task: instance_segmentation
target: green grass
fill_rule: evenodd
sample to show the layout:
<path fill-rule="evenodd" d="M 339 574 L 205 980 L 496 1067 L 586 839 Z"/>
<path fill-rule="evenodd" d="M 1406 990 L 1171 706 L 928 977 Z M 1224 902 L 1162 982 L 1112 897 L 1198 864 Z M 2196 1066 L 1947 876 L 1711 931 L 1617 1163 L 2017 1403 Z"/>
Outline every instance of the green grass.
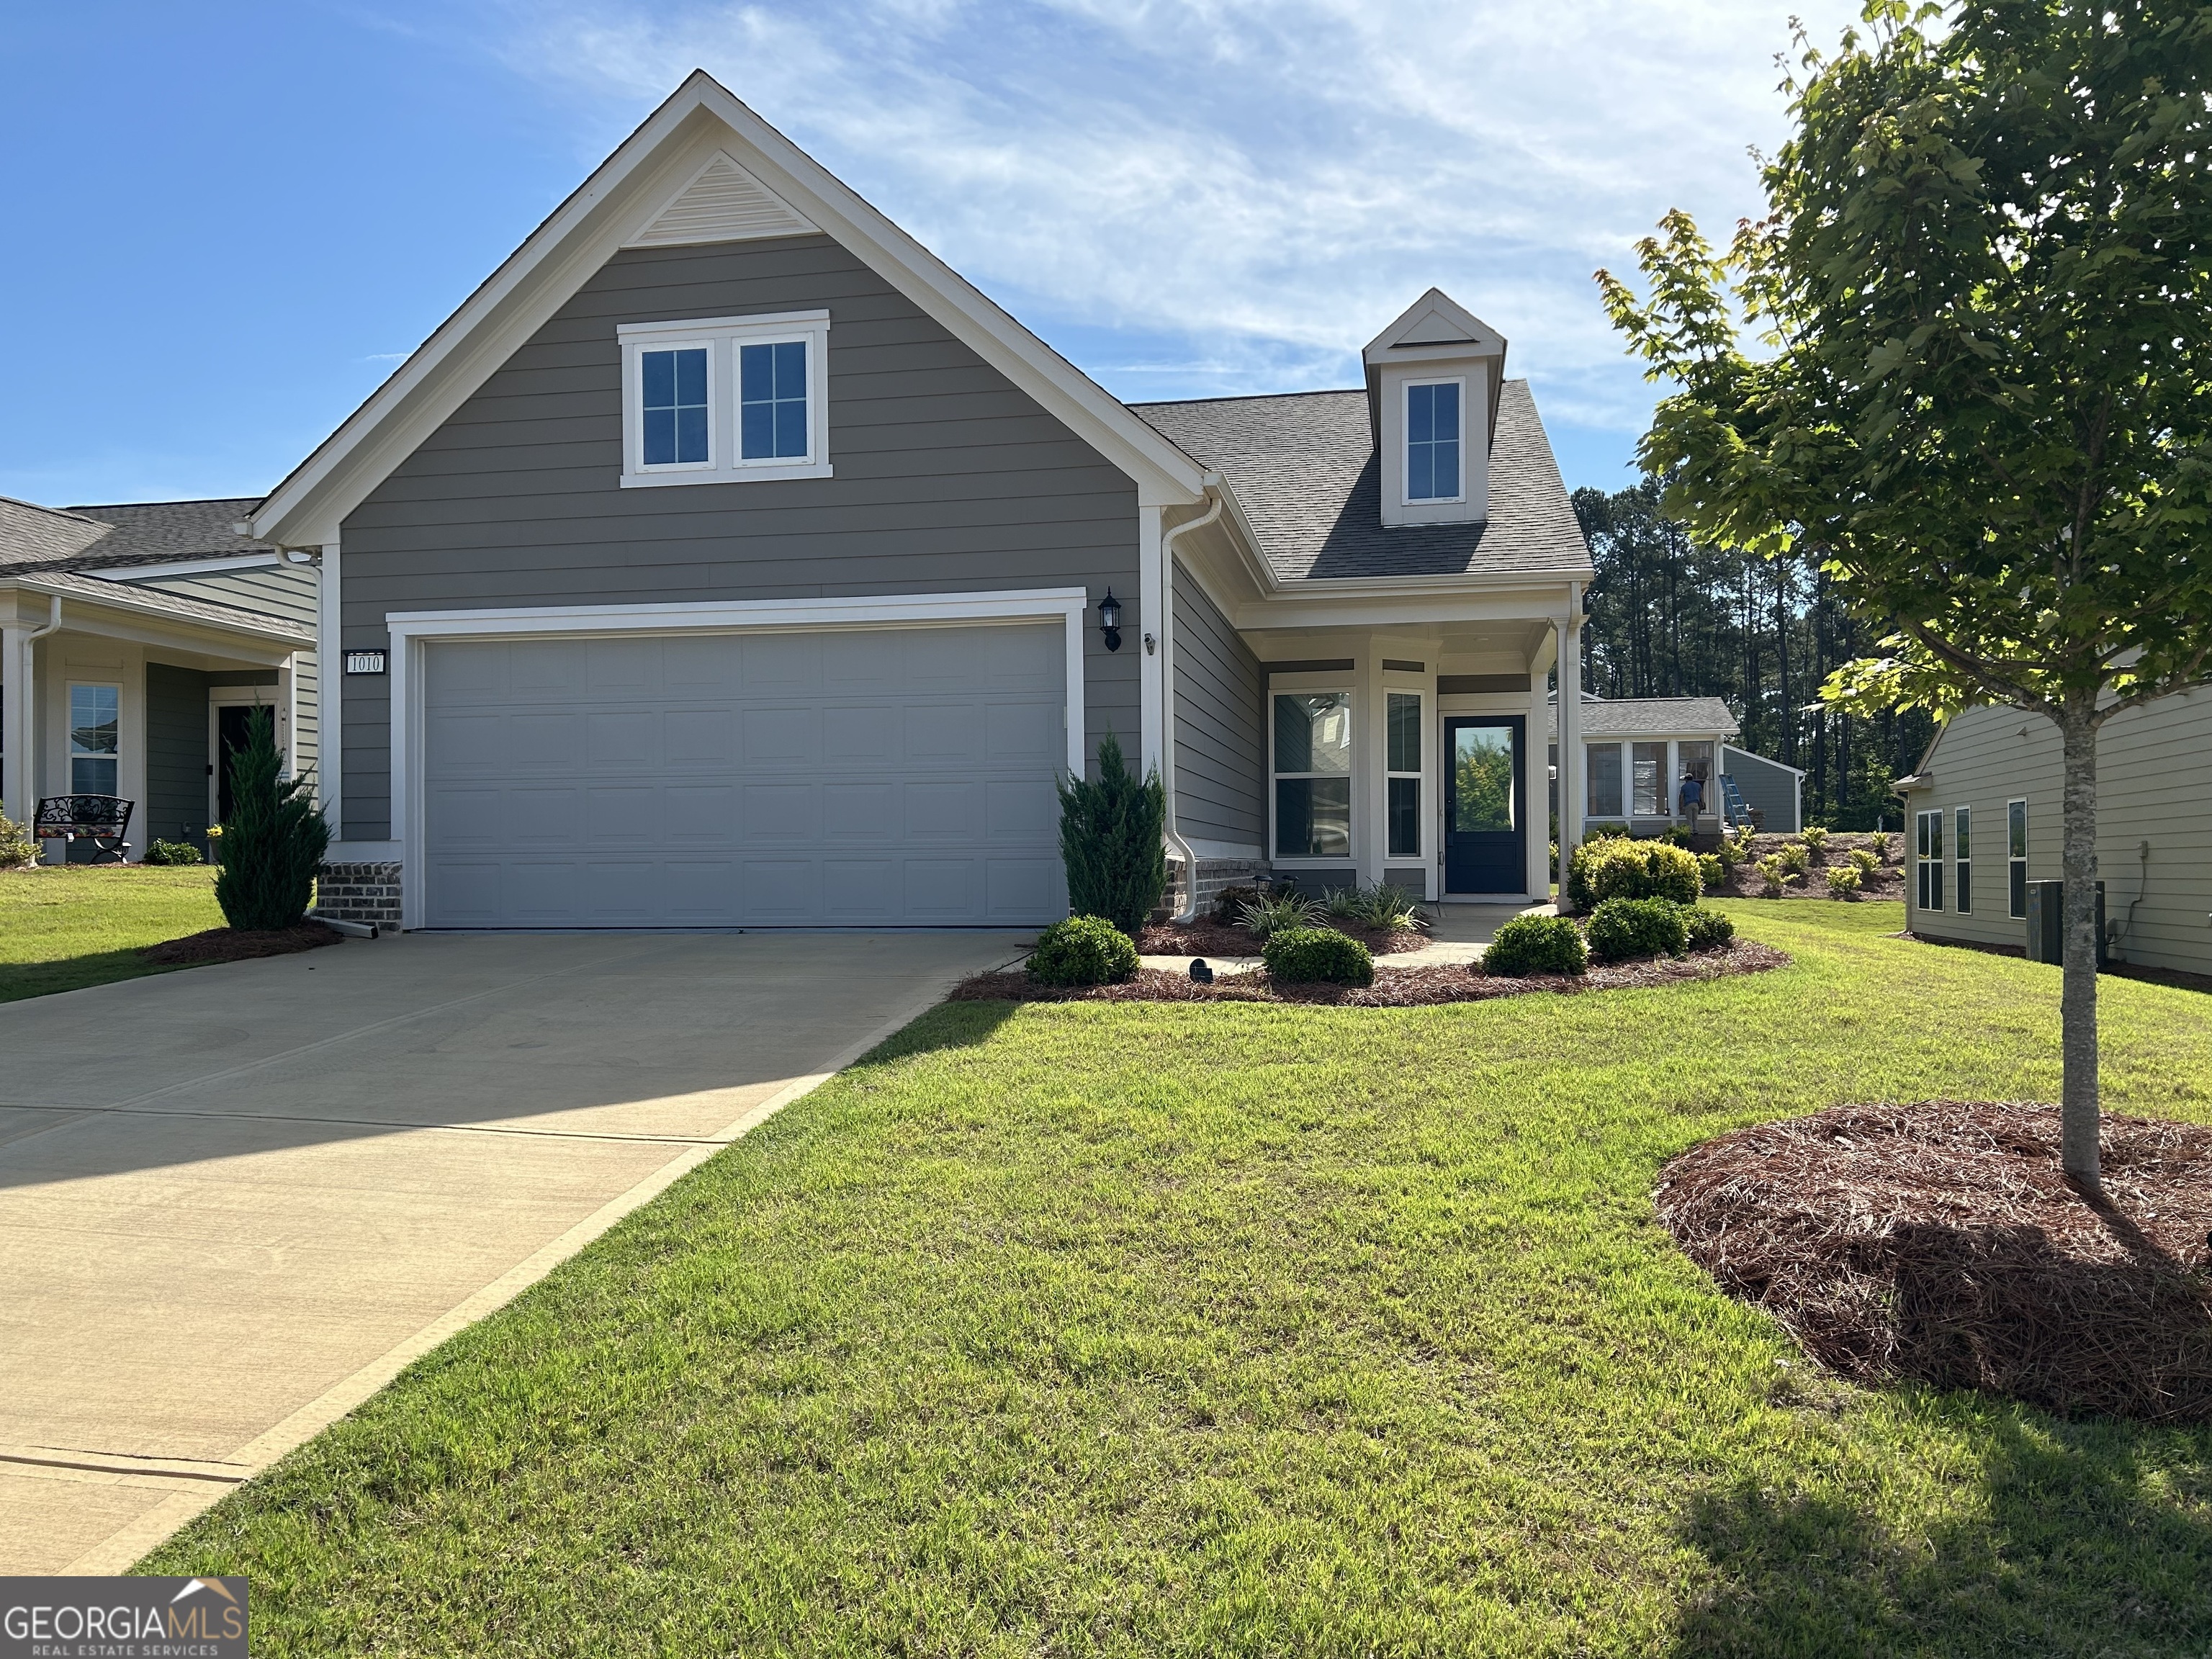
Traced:
<path fill-rule="evenodd" d="M 259 1654 L 2177 1654 L 2212 1647 L 2212 1431 L 2065 1421 L 1998 1401 L 1912 1389 L 1863 1391 L 1811 1373 L 1773 1324 L 1718 1295 L 1654 1224 L 1649 1194 L 1664 1159 L 1720 1129 L 1856 1098 L 2056 1096 L 2056 969 L 1894 939 L 1898 905 L 1735 904 L 1741 927 L 1796 955 L 1779 973 L 1648 990 L 1383 1012 L 1241 1005 L 948 1005 L 706 1167 L 149 1558 L 146 1571 L 252 1576 Z M 2166 987 L 2105 981 L 2111 1105 L 2212 1120 L 2212 999 Z"/>
<path fill-rule="evenodd" d="M 169 970 L 147 964 L 136 954 L 143 947 L 223 925 L 213 896 L 213 867 L 78 866 L 40 866 L 0 873 L 0 1003 Z"/>

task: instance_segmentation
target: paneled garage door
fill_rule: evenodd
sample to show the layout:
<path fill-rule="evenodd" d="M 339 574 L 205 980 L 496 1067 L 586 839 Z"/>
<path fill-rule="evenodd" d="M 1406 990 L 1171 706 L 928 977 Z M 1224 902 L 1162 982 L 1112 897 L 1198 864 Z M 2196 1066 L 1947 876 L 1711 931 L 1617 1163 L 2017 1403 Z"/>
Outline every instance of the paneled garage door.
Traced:
<path fill-rule="evenodd" d="M 1063 629 L 1010 624 L 793 633 L 428 642 L 424 668 L 423 796 L 427 925 L 450 927 L 1030 925 L 1065 914 L 1054 780 L 1065 757 Z"/>

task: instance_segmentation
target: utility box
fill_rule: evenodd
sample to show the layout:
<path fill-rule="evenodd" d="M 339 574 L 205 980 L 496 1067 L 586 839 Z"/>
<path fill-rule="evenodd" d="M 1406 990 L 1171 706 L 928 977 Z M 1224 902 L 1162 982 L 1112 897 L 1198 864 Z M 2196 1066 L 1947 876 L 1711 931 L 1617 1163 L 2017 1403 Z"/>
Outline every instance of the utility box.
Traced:
<path fill-rule="evenodd" d="M 2059 880 L 2038 880 L 2027 883 L 2026 954 L 2030 960 L 2056 964 L 2063 962 L 2064 928 L 2063 882 Z M 2104 882 L 2096 883 L 2096 962 L 2101 970 L 2107 963 Z"/>

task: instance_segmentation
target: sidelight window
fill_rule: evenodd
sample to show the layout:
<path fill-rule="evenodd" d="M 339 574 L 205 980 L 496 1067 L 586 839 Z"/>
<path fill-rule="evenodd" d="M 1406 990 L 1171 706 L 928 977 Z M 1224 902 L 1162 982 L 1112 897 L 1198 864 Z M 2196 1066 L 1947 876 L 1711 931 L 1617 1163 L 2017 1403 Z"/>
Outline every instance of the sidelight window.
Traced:
<path fill-rule="evenodd" d="M 1419 857 L 1421 851 L 1420 816 L 1422 756 L 1421 698 L 1418 694 L 1391 692 L 1387 694 L 1388 850 L 1389 857 Z"/>

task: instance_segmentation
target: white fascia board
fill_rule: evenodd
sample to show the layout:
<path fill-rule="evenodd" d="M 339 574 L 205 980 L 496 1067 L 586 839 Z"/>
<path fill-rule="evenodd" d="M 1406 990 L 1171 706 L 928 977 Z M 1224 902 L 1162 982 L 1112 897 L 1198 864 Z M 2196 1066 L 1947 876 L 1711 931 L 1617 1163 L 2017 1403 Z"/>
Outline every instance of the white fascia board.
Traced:
<path fill-rule="evenodd" d="M 1160 505 L 1199 500 L 1204 470 L 702 72 L 696 70 L 248 519 L 252 535 L 283 545 L 315 545 L 337 539 L 340 522 L 660 210 L 669 192 L 716 148 L 732 148 L 739 162 L 1119 467 Z"/>
<path fill-rule="evenodd" d="M 1807 771 L 1769 757 L 1759 756 L 1735 743 L 1723 741 L 1723 746 L 1761 763 L 1790 772 L 1801 780 L 1809 775 Z"/>
<path fill-rule="evenodd" d="M 125 582 L 142 581 L 203 574 L 213 574 L 276 566 L 283 562 L 276 552 L 258 552 L 198 559 L 106 568 L 97 573 L 101 580 Z"/>
<path fill-rule="evenodd" d="M 76 580 L 42 580 L 35 575 L 0 578 L 0 588 L 10 587 L 61 598 L 65 606 L 64 628 L 78 631 L 100 633 L 112 637 L 166 643 L 196 641 L 202 650 L 210 640 L 232 643 L 242 638 L 276 648 L 277 659 L 291 651 L 313 647 L 313 635 L 271 617 L 263 625 L 241 611 L 238 623 L 181 614 L 150 596 L 143 598 L 118 584 L 116 593 L 89 592 Z"/>
<path fill-rule="evenodd" d="M 386 619 L 394 637 L 487 638 L 509 635 L 739 632 L 766 629 L 900 626 L 1053 619 L 1073 613 L 1079 620 L 1089 598 L 1083 587 L 1055 587 L 975 592 L 846 596 L 743 601 L 678 602 L 592 606 L 545 606 L 387 612 Z"/>

